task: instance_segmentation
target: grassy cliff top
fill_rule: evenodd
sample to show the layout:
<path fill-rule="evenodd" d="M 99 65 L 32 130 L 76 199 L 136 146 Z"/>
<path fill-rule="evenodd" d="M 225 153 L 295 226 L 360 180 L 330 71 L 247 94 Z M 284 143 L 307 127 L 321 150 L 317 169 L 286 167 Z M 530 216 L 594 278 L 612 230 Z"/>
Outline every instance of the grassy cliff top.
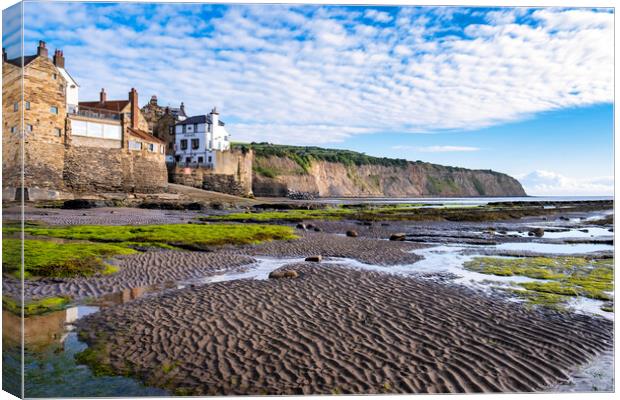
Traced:
<path fill-rule="evenodd" d="M 257 157 L 285 157 L 295 161 L 306 173 L 314 160 L 331 162 L 357 166 L 366 165 L 377 165 L 397 167 L 404 167 L 411 164 L 423 165 L 428 168 L 444 169 L 450 171 L 467 171 L 467 169 L 456 167 L 439 165 L 425 162 L 419 160 L 414 162 L 403 159 L 370 156 L 362 153 L 349 150 L 333 149 L 329 149 L 313 146 L 303 146 L 281 145 L 263 142 L 259 143 L 254 142 L 250 143 L 233 143 L 233 148 L 245 151 L 252 149 Z M 486 172 L 497 174 L 497 172 L 490 170 L 483 170 Z"/>

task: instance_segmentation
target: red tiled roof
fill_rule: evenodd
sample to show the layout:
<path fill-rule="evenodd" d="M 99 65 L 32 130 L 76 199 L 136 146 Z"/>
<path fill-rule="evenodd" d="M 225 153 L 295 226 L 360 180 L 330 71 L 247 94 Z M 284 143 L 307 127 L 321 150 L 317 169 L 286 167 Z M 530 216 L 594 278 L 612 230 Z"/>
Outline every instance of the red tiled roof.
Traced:
<path fill-rule="evenodd" d="M 129 132 L 133 135 L 137 137 L 146 141 L 153 142 L 162 143 L 160 144 L 165 144 L 166 142 L 154 136 L 147 132 L 138 129 L 132 128 L 128 128 Z"/>
<path fill-rule="evenodd" d="M 102 103 L 98 101 L 79 102 L 79 106 L 91 107 L 92 108 L 103 109 L 111 111 L 120 112 L 131 102 L 128 100 L 110 100 Z"/>

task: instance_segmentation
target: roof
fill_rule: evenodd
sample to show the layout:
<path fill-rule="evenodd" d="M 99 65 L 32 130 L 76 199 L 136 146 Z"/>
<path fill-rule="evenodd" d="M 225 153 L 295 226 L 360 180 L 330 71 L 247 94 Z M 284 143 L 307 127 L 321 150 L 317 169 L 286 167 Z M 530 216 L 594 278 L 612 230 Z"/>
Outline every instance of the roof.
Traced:
<path fill-rule="evenodd" d="M 92 108 L 103 109 L 111 111 L 120 112 L 131 102 L 128 100 L 109 100 L 104 102 L 95 101 L 83 102 L 79 102 L 79 106 L 91 107 Z"/>
<path fill-rule="evenodd" d="M 183 109 L 181 108 L 168 107 L 171 114 L 176 117 L 186 117 L 186 115 Z"/>
<path fill-rule="evenodd" d="M 211 124 L 211 117 L 208 115 L 199 115 L 197 116 L 193 116 L 186 119 L 177 123 L 176 125 L 180 125 L 197 124 L 206 123 Z M 218 124 L 220 126 L 225 126 L 224 122 L 220 120 Z"/>
<path fill-rule="evenodd" d="M 65 68 L 57 67 L 57 68 L 63 76 L 68 82 L 72 82 L 74 84 L 78 87 L 79 87 L 79 85 L 75 80 L 69 73 Z"/>
<path fill-rule="evenodd" d="M 165 144 L 166 142 L 154 136 L 147 132 L 138 129 L 132 128 L 128 128 L 129 131 L 132 135 L 144 140 L 154 142 Z"/>
<path fill-rule="evenodd" d="M 18 67 L 22 67 L 22 57 L 17 57 L 12 59 L 8 59 L 7 62 Z M 29 56 L 24 56 L 23 59 L 23 65 L 26 66 L 37 58 L 37 55 L 31 55 Z"/>

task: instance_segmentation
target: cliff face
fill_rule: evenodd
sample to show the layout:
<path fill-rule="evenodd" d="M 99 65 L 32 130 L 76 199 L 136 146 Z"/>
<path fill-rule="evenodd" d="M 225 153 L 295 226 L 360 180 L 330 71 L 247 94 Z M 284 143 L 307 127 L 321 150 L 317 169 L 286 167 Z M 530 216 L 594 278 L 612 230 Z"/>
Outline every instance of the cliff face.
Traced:
<path fill-rule="evenodd" d="M 456 197 L 481 196 L 525 196 L 526 194 L 520 183 L 508 175 L 487 170 L 471 170 L 418 162 L 410 162 L 399 165 L 386 165 L 374 164 L 356 165 L 320 160 L 312 160 L 309 165 L 303 165 L 289 157 L 275 156 L 256 156 L 254 162 L 253 191 L 256 196 L 286 196 L 288 191 L 307 192 L 323 197 L 355 196 L 380 197 L 413 197 L 436 196 Z"/>

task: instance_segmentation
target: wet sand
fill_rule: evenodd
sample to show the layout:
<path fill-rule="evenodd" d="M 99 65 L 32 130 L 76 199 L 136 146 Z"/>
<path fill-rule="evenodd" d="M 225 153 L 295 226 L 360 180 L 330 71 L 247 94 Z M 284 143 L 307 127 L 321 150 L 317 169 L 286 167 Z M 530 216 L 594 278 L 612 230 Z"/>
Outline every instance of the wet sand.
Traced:
<path fill-rule="evenodd" d="M 282 267 L 300 272 L 297 279 L 242 280 L 223 282 L 165 293 L 156 297 L 147 297 L 88 316 L 78 322 L 79 332 L 92 344 L 100 337 L 106 338 L 106 361 L 119 373 L 129 373 L 140 377 L 149 384 L 182 390 L 176 393 L 207 394 L 386 393 L 518 392 L 542 390 L 567 380 L 572 369 L 612 346 L 612 322 L 600 318 L 529 310 L 519 305 L 476 293 L 464 288 L 391 275 L 360 271 L 340 267 L 304 263 Z"/>
<path fill-rule="evenodd" d="M 254 259 L 250 257 L 223 251 L 209 253 L 205 252 L 167 251 L 149 251 L 134 255 L 122 256 L 110 261 L 120 267 L 120 272 L 107 276 L 83 278 L 26 280 L 24 286 L 25 298 L 29 299 L 62 295 L 69 296 L 74 300 L 100 296 L 121 291 L 125 289 L 135 288 L 215 275 L 225 271 L 233 270 L 252 263 Z M 19 298 L 21 288 L 19 282 L 12 278 L 4 277 L 3 282 L 3 292 Z"/>
<path fill-rule="evenodd" d="M 411 252 L 412 250 L 427 247 L 428 245 L 406 242 L 398 242 L 372 239 L 363 237 L 348 237 L 344 235 L 336 235 L 319 232 L 305 232 L 297 231 L 296 234 L 300 235 L 300 239 L 291 241 L 275 241 L 241 249 L 244 254 L 279 257 L 302 257 L 320 255 L 324 257 L 336 257 L 351 258 L 366 263 L 380 265 L 412 264 L 421 258 Z"/>
<path fill-rule="evenodd" d="M 112 275 L 86 278 L 52 279 L 26 280 L 24 286 L 25 298 L 29 299 L 64 295 L 76 300 L 100 296 L 128 289 L 181 281 L 196 278 L 202 278 L 241 269 L 255 262 L 254 256 L 291 257 L 304 257 L 316 255 L 351 258 L 364 262 L 379 265 L 391 265 L 416 262 L 420 257 L 408 252 L 424 246 L 412 243 L 380 241 L 362 238 L 352 238 L 313 232 L 297 232 L 301 238 L 293 241 L 276 241 L 258 245 L 244 246 L 214 247 L 212 252 L 171 251 L 167 250 L 150 250 L 134 255 L 121 256 L 107 261 L 121 268 L 119 272 Z M 3 280 L 3 293 L 16 297 L 20 297 L 21 289 L 19 281 L 6 276 Z"/>

